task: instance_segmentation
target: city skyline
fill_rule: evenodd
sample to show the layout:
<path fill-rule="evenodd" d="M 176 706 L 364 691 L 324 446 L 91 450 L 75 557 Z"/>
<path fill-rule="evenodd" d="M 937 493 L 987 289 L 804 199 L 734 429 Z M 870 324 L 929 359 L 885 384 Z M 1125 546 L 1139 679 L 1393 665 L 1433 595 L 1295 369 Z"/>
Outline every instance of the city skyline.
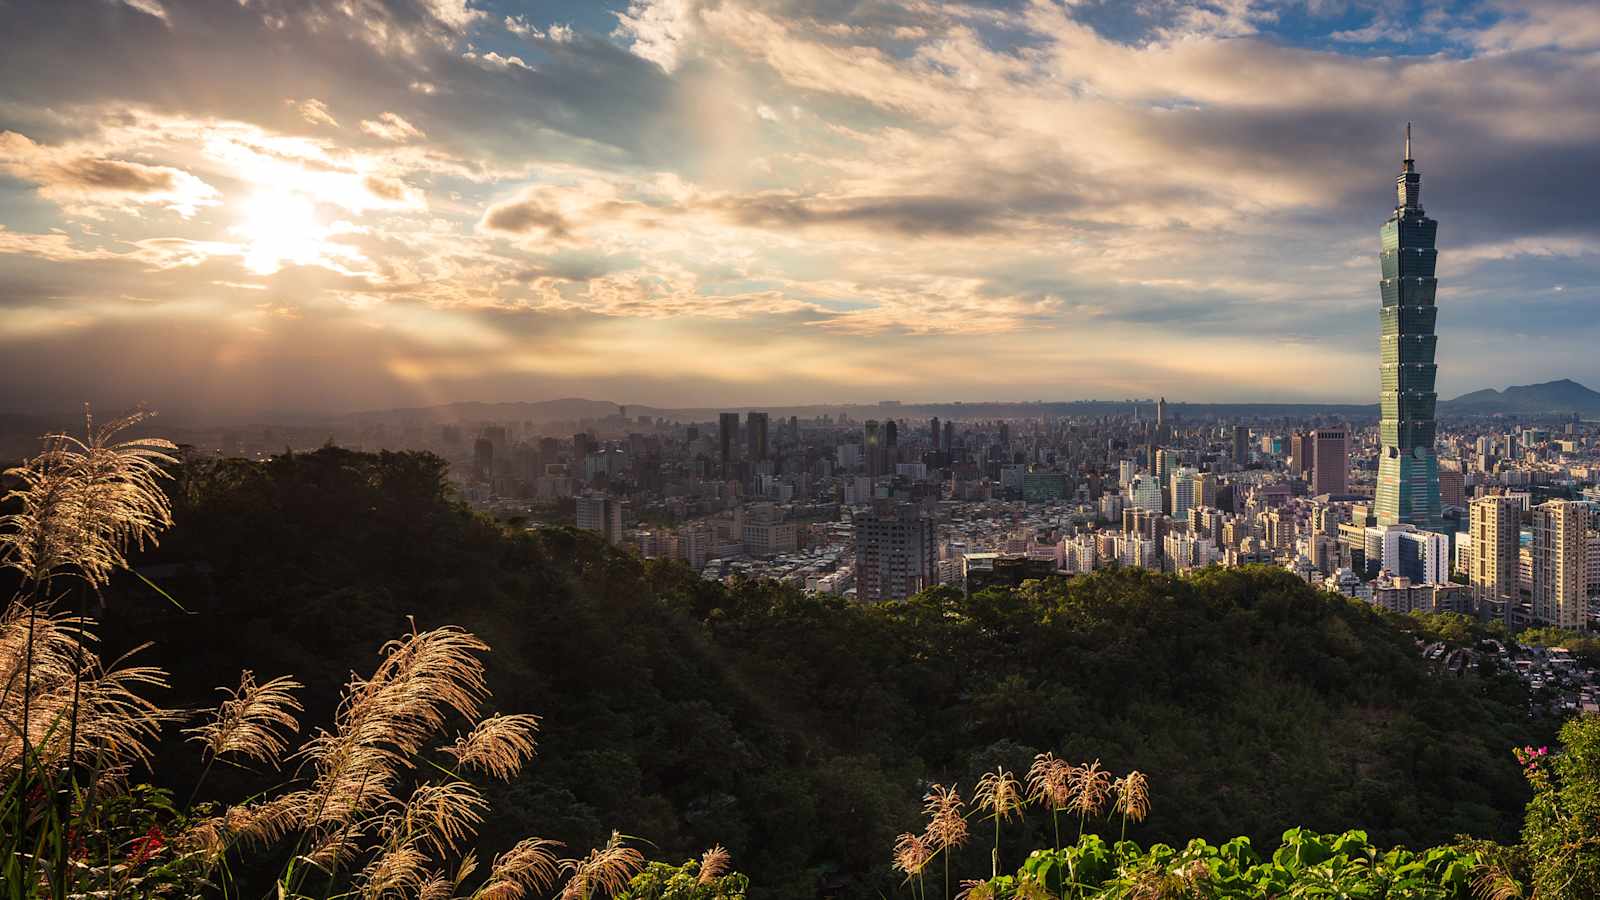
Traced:
<path fill-rule="evenodd" d="M 1397 129 L 1414 119 L 1433 188 L 1451 198 L 1449 330 L 1439 388 L 1444 395 L 1561 378 L 1600 383 L 1591 306 L 1600 296 L 1600 243 L 1581 194 L 1594 182 L 1593 19 L 1580 3 L 1380 3 L 1060 4 L 1046 0 L 938 5 L 831 0 L 641 0 L 594 4 L 451 0 L 219 4 L 188 0 L 93 0 L 69 17 L 54 3 L 10 3 L 0 59 L 0 351 L 9 362 L 0 412 L 150 405 L 166 411 L 353 411 L 464 401 L 590 397 L 661 406 L 777 406 L 899 397 L 1043 400 L 1170 395 L 1200 402 L 1366 402 L 1378 391 L 1370 317 L 1372 232 Z"/>

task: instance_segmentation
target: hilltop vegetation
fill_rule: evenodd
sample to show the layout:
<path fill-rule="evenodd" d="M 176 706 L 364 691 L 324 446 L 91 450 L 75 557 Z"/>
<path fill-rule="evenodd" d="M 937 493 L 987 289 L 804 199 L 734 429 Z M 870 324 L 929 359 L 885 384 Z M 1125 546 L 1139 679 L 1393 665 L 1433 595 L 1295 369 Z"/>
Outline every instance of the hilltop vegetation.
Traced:
<path fill-rule="evenodd" d="M 208 706 L 241 667 L 302 680 L 307 721 L 328 721 L 351 668 L 408 627 L 462 626 L 494 647 L 486 674 L 498 710 L 544 716 L 537 761 L 497 793 L 481 835 L 485 848 L 503 847 L 530 833 L 596 847 L 614 827 L 649 840 L 670 860 L 724 843 L 763 896 L 888 896 L 900 881 L 887 866 L 895 835 L 914 819 L 927 781 L 971 785 L 981 770 L 1023 766 L 1040 750 L 1149 773 L 1157 812 L 1127 833 L 1142 843 L 1247 837 L 1266 851 L 1292 826 L 1330 833 L 1360 826 L 1376 845 L 1430 846 L 1460 835 L 1514 839 L 1529 790 L 1507 748 L 1532 741 L 1520 688 L 1512 679 L 1437 677 L 1418 657 L 1411 637 L 1365 606 L 1313 591 L 1284 572 L 1252 568 L 1181 579 L 1128 570 L 963 597 L 948 588 L 877 608 L 809 596 L 772 583 L 708 584 L 677 563 L 642 560 L 568 528 L 511 535 L 451 500 L 441 461 L 423 454 L 362 454 L 331 448 L 257 464 L 233 461 L 184 465 L 173 485 L 175 529 L 139 565 L 188 611 L 181 612 L 133 578 L 116 581 L 105 618 L 108 656 L 148 639 L 157 643 L 140 658 L 171 671 L 170 706 Z M 199 777 L 195 757 L 173 736 L 157 756 L 156 778 L 183 796 Z M 204 790 L 224 798 L 262 788 L 271 776 L 213 773 Z M 990 870 L 986 846 L 956 858 L 964 868 Z M 1047 816 L 1018 827 L 1046 846 Z"/>

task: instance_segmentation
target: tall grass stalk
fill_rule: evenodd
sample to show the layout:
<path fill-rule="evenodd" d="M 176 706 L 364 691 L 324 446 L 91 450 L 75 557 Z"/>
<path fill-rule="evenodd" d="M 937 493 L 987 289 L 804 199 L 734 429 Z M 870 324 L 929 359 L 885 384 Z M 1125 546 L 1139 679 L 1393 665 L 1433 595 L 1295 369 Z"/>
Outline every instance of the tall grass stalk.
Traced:
<path fill-rule="evenodd" d="M 92 647 L 94 626 L 86 607 L 116 572 L 128 569 L 128 551 L 153 544 L 171 523 L 171 506 L 161 485 L 175 445 L 156 439 L 117 441 L 119 433 L 143 420 L 142 414 L 99 427 L 86 416 L 86 436 L 48 435 L 42 453 L 6 473 L 18 485 L 1 499 L 11 511 L 0 519 L 0 565 L 18 571 L 23 588 L 0 612 L 0 817 L 0 877 L 10 890 L 3 900 L 152 893 L 146 870 L 181 873 L 183 894 L 204 883 L 232 895 L 231 858 L 292 842 L 293 849 L 274 882 L 279 900 L 298 900 L 313 867 L 326 874 L 325 897 L 417 895 L 428 899 L 525 900 L 550 890 L 567 874 L 562 897 L 589 900 L 621 892 L 644 859 L 619 836 L 583 858 L 557 860 L 556 842 L 530 837 L 496 858 L 480 888 L 468 891 L 477 860 L 459 852 L 473 841 L 488 804 L 463 772 L 510 780 L 534 757 L 538 718 L 526 714 L 480 715 L 489 696 L 482 659 L 490 647 L 461 628 L 417 629 L 382 647 L 375 671 L 347 682 L 330 729 L 318 729 L 290 752 L 302 709 L 292 677 L 258 680 L 248 669 L 212 712 L 182 732 L 197 745 L 204 765 L 187 803 L 159 819 L 176 830 L 127 841 L 126 825 L 107 812 L 113 799 L 134 800 L 120 774 L 150 760 L 149 744 L 177 715 L 150 702 L 143 694 L 165 685 L 165 672 L 117 660 L 105 665 Z M 297 763 L 288 783 L 219 811 L 195 802 L 216 764 L 278 766 L 288 758 Z M 71 616 L 54 611 L 52 590 L 68 577 L 79 585 Z M 89 847 L 104 860 L 73 861 L 77 847 Z M 707 872 L 726 865 L 726 852 L 707 855 Z M 453 758 L 454 772 L 430 761 L 432 753 Z M 415 785 L 404 799 L 396 795 L 405 782 Z M 429 766 L 446 777 L 421 777 Z M 447 732 L 464 722 L 465 734 Z M 160 867 L 145 865 L 160 853 Z"/>

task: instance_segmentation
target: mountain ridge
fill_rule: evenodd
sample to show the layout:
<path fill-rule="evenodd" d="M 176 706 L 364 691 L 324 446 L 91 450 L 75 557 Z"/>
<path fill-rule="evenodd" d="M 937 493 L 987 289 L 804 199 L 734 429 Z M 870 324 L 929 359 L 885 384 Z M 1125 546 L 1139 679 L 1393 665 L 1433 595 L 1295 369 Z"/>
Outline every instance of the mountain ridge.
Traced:
<path fill-rule="evenodd" d="M 1593 390 L 1571 379 L 1564 378 L 1552 381 L 1526 385 L 1509 386 L 1503 390 L 1485 389 L 1462 395 L 1441 405 L 1441 410 L 1457 414 L 1538 413 L 1585 413 L 1600 414 L 1600 393 Z"/>

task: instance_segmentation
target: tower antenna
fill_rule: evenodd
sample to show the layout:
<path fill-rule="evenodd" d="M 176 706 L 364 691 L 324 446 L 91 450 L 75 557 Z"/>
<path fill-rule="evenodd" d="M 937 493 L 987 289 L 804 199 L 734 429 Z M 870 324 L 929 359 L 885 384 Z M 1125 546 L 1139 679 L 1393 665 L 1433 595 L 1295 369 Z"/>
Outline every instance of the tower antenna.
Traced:
<path fill-rule="evenodd" d="M 1406 126 L 1405 141 L 1405 151 L 1403 161 L 1408 162 L 1413 161 L 1411 146 L 1411 124 L 1409 121 Z"/>

